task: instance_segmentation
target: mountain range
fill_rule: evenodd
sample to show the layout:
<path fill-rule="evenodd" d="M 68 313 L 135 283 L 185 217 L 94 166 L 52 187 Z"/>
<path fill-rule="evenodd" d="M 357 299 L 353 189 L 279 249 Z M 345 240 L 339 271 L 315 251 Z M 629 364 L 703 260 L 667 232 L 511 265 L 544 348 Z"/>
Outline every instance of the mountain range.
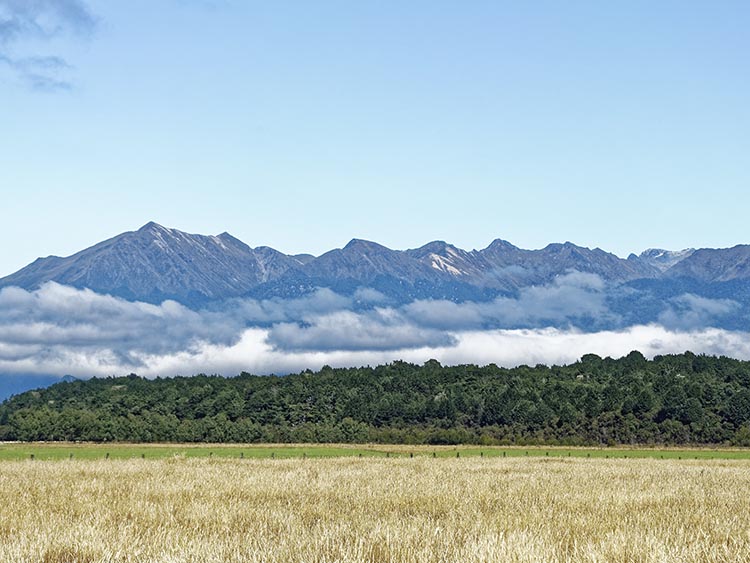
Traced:
<path fill-rule="evenodd" d="M 394 250 L 373 242 L 353 238 L 346 246 L 318 255 L 288 255 L 263 245 L 253 248 L 227 233 L 211 236 L 190 234 L 151 222 L 136 231 L 124 233 L 68 257 L 51 256 L 39 259 L 17 272 L 0 279 L 0 287 L 17 286 L 31 291 L 49 281 L 133 300 L 158 303 L 170 298 L 193 308 L 235 297 L 270 298 L 297 297 L 323 287 L 348 296 L 362 287 L 374 289 L 393 303 L 406 303 L 418 299 L 443 299 L 457 302 L 490 300 L 503 295 L 513 296 L 523 288 L 544 285 L 572 271 L 598 276 L 603 282 L 617 286 L 649 287 L 664 296 L 690 291 L 710 297 L 726 297 L 750 286 L 750 245 L 741 245 L 726 249 L 706 249 L 674 251 L 651 249 L 624 259 L 598 248 L 590 249 L 567 242 L 529 251 L 497 238 L 485 249 L 466 251 L 443 241 L 433 241 L 417 249 Z"/>
<path fill-rule="evenodd" d="M 290 354 L 416 349 L 423 347 L 453 347 L 458 341 L 455 335 L 500 330 L 537 330 L 536 334 L 606 333 L 616 339 L 633 327 L 659 328 L 653 334 L 705 334 L 705 350 L 722 349 L 728 332 L 719 333 L 712 329 L 750 333 L 750 245 L 722 249 L 648 250 L 622 258 L 601 249 L 590 249 L 567 242 L 527 251 L 499 238 L 481 250 L 465 250 L 438 240 L 413 249 L 396 250 L 360 238 L 318 256 L 307 254 L 289 255 L 265 246 L 252 247 L 227 233 L 211 236 L 191 234 L 151 222 L 136 231 L 126 232 L 69 256 L 40 258 L 0 282 L 0 397 L 54 382 L 63 373 L 90 373 L 90 365 L 115 374 L 145 367 L 149 358 L 200 355 L 203 345 L 233 348 L 247 329 L 264 336 L 261 348 L 276 358 Z M 660 336 L 653 336 L 648 349 L 661 350 Z M 186 360 L 192 370 L 206 359 Z M 125 300 L 118 303 L 101 296 L 112 295 Z M 24 295 L 10 286 L 36 293 Z"/>

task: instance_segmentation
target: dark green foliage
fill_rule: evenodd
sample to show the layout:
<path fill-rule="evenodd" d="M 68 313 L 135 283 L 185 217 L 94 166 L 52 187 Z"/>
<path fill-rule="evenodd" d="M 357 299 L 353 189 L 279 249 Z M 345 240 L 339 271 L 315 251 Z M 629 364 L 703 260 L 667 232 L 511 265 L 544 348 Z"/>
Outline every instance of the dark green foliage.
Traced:
<path fill-rule="evenodd" d="M 659 356 L 650 362 L 636 351 L 619 360 L 588 355 L 570 366 L 522 366 L 512 369 L 470 365 L 444 367 L 434 360 L 420 366 L 399 361 L 374 368 L 323 369 L 283 377 L 242 374 L 237 377 L 200 376 L 147 380 L 134 376 L 67 382 L 17 396 L 0 405 L 0 440 L 68 440 L 150 442 L 363 442 L 439 444 L 716 444 L 750 445 L 750 362 L 690 354 Z"/>

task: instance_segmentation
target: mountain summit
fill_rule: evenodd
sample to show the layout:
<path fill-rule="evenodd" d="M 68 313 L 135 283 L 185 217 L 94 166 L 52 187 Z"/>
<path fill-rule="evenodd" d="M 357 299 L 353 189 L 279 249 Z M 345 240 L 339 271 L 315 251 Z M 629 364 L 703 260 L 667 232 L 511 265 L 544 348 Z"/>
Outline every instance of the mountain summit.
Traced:
<path fill-rule="evenodd" d="M 16 285 L 30 290 L 48 281 L 114 295 L 127 299 L 154 302 L 173 299 L 190 304 L 242 295 L 249 289 L 303 263 L 298 260 L 268 248 L 254 249 L 227 233 L 211 236 L 190 234 L 151 222 L 138 230 L 122 234 L 65 258 L 55 257 L 41 258 L 14 274 L 0 280 L 0 286 Z"/>

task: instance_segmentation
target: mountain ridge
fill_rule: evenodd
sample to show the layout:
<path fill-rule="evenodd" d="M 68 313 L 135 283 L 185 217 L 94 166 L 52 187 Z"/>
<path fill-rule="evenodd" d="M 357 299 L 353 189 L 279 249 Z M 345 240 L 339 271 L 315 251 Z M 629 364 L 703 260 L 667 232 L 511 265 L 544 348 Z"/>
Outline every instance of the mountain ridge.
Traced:
<path fill-rule="evenodd" d="M 678 251 L 651 249 L 624 259 L 599 248 L 590 249 L 569 242 L 551 243 L 540 249 L 526 250 L 498 238 L 483 249 L 464 250 L 444 241 L 432 241 L 416 249 L 393 250 L 376 242 L 353 238 L 344 246 L 316 256 L 307 254 L 287 255 L 267 246 L 252 247 L 227 232 L 216 235 L 192 234 L 151 221 L 135 231 L 125 232 L 66 257 L 51 256 L 40 258 L 14 273 L 0 279 L 0 287 L 17 286 L 31 291 L 50 281 L 133 300 L 157 303 L 169 298 L 190 306 L 237 297 L 289 297 L 323 287 L 349 294 L 359 287 L 371 287 L 401 302 L 415 299 L 484 300 L 515 293 L 523 288 L 547 284 L 572 271 L 599 276 L 604 282 L 620 285 L 642 280 L 694 279 L 704 283 L 750 279 L 750 246 L 739 245 L 729 249 L 689 249 Z"/>

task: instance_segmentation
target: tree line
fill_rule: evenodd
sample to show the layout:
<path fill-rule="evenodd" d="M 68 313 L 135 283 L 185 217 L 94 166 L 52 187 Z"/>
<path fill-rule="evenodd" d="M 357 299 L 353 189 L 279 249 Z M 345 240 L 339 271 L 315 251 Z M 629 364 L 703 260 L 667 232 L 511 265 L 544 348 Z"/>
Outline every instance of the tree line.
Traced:
<path fill-rule="evenodd" d="M 234 378 L 203 376 L 145 379 L 135 375 L 66 382 L 15 396 L 0 404 L 0 440 L 45 441 L 63 440 L 141 442 L 305 442 L 523 445 L 714 444 L 750 446 L 750 362 L 689 353 L 659 356 L 650 361 L 636 351 L 620 359 L 602 358 L 590 353 L 571 365 L 505 368 L 473 365 L 443 366 L 433 359 L 420 366 L 400 361 L 375 367 L 330 368 L 283 376 L 255 376 L 245 372 Z"/>

